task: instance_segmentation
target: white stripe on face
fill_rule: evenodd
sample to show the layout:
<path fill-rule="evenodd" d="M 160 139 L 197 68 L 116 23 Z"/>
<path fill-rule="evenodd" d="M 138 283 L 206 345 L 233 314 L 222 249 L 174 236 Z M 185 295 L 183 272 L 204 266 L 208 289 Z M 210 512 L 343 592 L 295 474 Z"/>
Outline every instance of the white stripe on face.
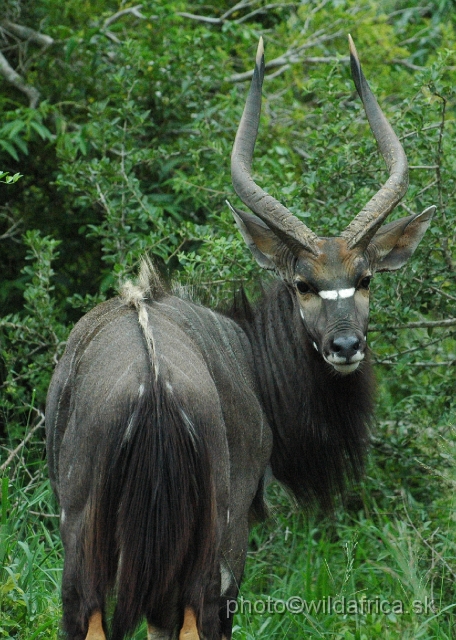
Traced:
<path fill-rule="evenodd" d="M 345 298 L 352 297 L 355 292 L 354 286 L 353 288 L 337 290 L 325 290 L 319 291 L 319 295 L 322 299 L 331 300 L 335 300 L 339 298 Z"/>

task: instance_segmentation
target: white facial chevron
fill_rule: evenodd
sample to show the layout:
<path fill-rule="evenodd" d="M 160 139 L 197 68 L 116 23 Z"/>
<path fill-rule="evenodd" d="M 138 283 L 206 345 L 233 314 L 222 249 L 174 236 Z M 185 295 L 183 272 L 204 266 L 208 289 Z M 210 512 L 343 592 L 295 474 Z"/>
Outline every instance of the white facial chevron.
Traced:
<path fill-rule="evenodd" d="M 355 292 L 354 286 L 353 288 L 337 290 L 323 290 L 318 292 L 319 296 L 323 299 L 330 300 L 335 300 L 339 298 L 345 298 L 352 297 Z"/>

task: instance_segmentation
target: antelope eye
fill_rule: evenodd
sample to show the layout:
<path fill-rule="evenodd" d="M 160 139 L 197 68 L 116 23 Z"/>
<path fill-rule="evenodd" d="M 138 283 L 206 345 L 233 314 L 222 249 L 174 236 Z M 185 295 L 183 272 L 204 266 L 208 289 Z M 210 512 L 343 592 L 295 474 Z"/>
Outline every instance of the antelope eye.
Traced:
<path fill-rule="evenodd" d="M 370 286 L 371 278 L 373 277 L 369 276 L 366 276 L 361 280 L 359 284 L 359 288 L 366 289 L 368 290 Z"/>
<path fill-rule="evenodd" d="M 296 288 L 300 294 L 304 294 L 308 293 L 312 290 L 311 289 L 307 283 L 301 280 L 297 280 L 295 284 Z"/>

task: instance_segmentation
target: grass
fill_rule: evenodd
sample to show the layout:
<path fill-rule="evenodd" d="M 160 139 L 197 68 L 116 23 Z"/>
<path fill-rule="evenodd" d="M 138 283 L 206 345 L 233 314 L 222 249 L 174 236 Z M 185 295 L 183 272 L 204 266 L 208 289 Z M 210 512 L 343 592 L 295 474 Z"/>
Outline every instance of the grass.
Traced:
<path fill-rule="evenodd" d="M 275 639 L 291 637 L 298 638 L 370 639 L 375 638 L 452 638 L 452 626 L 456 621 L 453 610 L 454 592 L 446 562 L 450 555 L 454 556 L 454 536 L 452 531 L 443 532 L 433 546 L 427 541 L 432 537 L 430 522 L 422 522 L 418 531 L 414 523 L 375 508 L 368 519 L 362 513 L 354 515 L 340 513 L 336 522 L 306 520 L 299 514 L 280 510 L 273 524 L 263 525 L 257 535 L 259 541 L 266 540 L 261 549 L 250 553 L 246 578 L 241 591 L 240 608 L 245 612 L 237 617 L 237 639 L 247 640 L 260 637 L 267 630 L 268 636 Z"/>
<path fill-rule="evenodd" d="M 456 627 L 456 610 L 455 443 L 453 429 L 415 429 L 410 439 L 410 425 L 385 423 L 380 430 L 363 484 L 349 495 L 345 505 L 332 518 L 308 517 L 294 506 L 279 485 L 273 483 L 268 489 L 271 517 L 252 529 L 250 551 L 235 618 L 234 640 L 273 639 L 291 638 L 298 639 L 369 640 L 373 639 L 450 640 Z M 39 442 L 34 441 L 1 484 L 0 573 L 0 639 L 58 639 L 60 614 L 60 583 L 63 559 L 55 505 L 43 461 L 36 461 Z M 145 628 L 143 624 L 133 637 L 146 639 Z"/>
<path fill-rule="evenodd" d="M 32 473 L 28 468 L 26 476 L 18 473 L 12 481 L 7 478 L 2 478 L 2 519 L 0 529 L 0 638 L 18 638 L 30 640 L 34 639 L 56 637 L 52 630 L 57 629 L 60 616 L 59 592 L 62 569 L 62 550 L 57 528 L 58 519 L 48 511 L 53 503 L 49 483 L 43 472 L 43 466 L 41 462 Z"/>

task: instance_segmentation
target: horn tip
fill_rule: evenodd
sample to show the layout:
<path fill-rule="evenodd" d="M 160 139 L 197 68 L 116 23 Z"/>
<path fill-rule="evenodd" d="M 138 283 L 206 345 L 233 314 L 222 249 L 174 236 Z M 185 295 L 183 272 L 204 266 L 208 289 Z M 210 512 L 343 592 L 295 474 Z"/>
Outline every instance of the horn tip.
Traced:
<path fill-rule="evenodd" d="M 358 92 L 364 103 L 363 94 L 363 85 L 366 82 L 363 74 L 357 51 L 356 47 L 352 38 L 350 34 L 348 35 L 350 54 L 350 62 L 352 77 L 356 86 Z"/>
<path fill-rule="evenodd" d="M 257 51 L 256 58 L 256 62 L 257 66 L 260 66 L 264 57 L 264 45 L 263 38 L 264 37 L 260 36 Z"/>
<path fill-rule="evenodd" d="M 350 54 L 352 61 L 355 61 L 358 66 L 360 66 L 358 53 L 354 42 L 353 39 L 349 33 L 348 37 Z"/>

